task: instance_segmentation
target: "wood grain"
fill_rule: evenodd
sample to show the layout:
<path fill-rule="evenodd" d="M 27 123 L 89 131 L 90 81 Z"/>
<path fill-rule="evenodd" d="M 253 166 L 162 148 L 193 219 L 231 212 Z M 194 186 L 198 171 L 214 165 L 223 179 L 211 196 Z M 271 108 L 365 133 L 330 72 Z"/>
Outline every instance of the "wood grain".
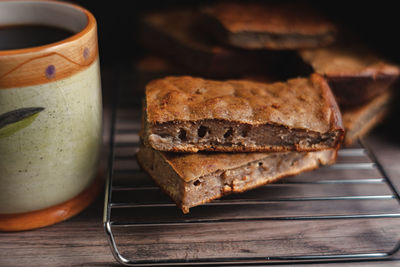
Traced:
<path fill-rule="evenodd" d="M 196 223 L 181 225 L 137 225 L 133 227 L 113 227 L 119 249 L 123 255 L 135 259 L 193 258 L 202 257 L 285 255 L 289 253 L 293 254 L 383 251 L 390 249 L 400 237 L 399 224 L 400 218 L 382 218 L 375 219 L 320 220 L 316 221 L 304 220 L 290 221 L 286 220 L 248 221 L 225 221 L 209 224 Z M 243 219 L 244 213 L 256 219 L 263 216 L 275 217 L 316 215 L 335 215 L 367 212 L 386 213 L 398 211 L 399 206 L 395 199 L 345 201 L 339 200 L 326 202 L 317 200 L 289 202 L 282 200 L 260 205 L 244 205 L 239 207 L 233 203 L 235 199 L 250 201 L 255 197 L 267 201 L 271 198 L 317 197 L 326 194 L 331 196 L 391 194 L 381 182 L 360 185 L 350 184 L 345 188 L 327 183 L 313 184 L 306 184 L 315 181 L 315 172 L 285 179 L 281 184 L 260 188 L 255 191 L 227 198 L 234 204 L 221 207 L 216 204 L 198 207 L 192 210 L 189 216 L 182 214 L 166 196 L 162 195 L 147 176 L 137 171 L 132 180 L 132 170 L 138 171 L 137 166 L 133 161 L 134 147 L 117 147 L 117 155 L 129 157 L 117 166 L 116 186 L 147 187 L 145 191 L 122 191 L 114 195 L 113 202 L 142 203 L 152 201 L 164 202 L 164 206 L 144 209 L 140 206 L 127 209 L 114 209 L 111 220 L 117 221 L 123 219 L 129 222 L 140 223 L 146 221 L 162 222 L 196 220 L 205 220 L 211 216 L 218 219 Z M 101 193 L 98 198 L 87 210 L 65 222 L 33 231 L 0 234 L 0 266 L 116 266 L 116 260 L 112 256 L 102 224 L 103 197 Z M 369 137 L 367 141 L 371 144 L 396 185 L 400 185 L 400 171 L 397 164 L 400 154 L 400 146 L 387 142 L 382 134 L 378 132 Z M 346 262 L 346 266 L 400 265 L 400 254 L 389 259 L 370 262 Z M 342 180 L 379 178 L 379 173 L 367 172 L 349 173 L 348 170 L 340 173 Z M 339 177 L 324 169 L 320 169 L 318 175 L 322 182 Z M 127 134 L 119 141 L 130 142 L 131 135 Z M 338 264 L 331 261 L 328 266 Z M 311 266 L 321 266 L 324 264 L 314 264 Z"/>
<path fill-rule="evenodd" d="M 12 233 L 4 233 L 0 234 L 0 266 L 98 266 L 102 265 L 107 266 L 111 266 L 114 262 L 103 231 L 101 220 L 102 215 L 103 193 L 96 200 L 88 209 L 67 221 L 51 226 L 31 231 Z"/>
<path fill-rule="evenodd" d="M 122 253 L 136 259 L 180 259 L 246 257 L 268 257 L 290 255 L 331 254 L 373 252 L 381 252 L 389 250 L 395 245 L 400 235 L 397 230 L 400 225 L 399 220 L 386 220 L 385 224 L 388 228 L 382 233 L 382 221 L 346 220 L 310 222 L 306 221 L 270 221 L 238 223 L 223 223 L 198 225 L 156 226 L 150 226 L 123 228 L 114 231 L 119 244 L 131 244 L 127 246 L 120 246 Z M 370 232 L 365 229 L 376 229 Z"/>
<path fill-rule="evenodd" d="M 269 185 L 238 195 L 233 195 L 193 209 L 189 215 L 183 215 L 165 194 L 144 174 L 140 170 L 139 166 L 133 162 L 137 139 L 134 133 L 138 123 L 125 124 L 129 117 L 129 111 L 123 111 L 117 122 L 117 127 L 122 133 L 117 139 L 114 185 L 124 188 L 113 194 L 112 202 L 122 204 L 121 208 L 113 210 L 111 219 L 115 222 L 132 225 L 128 227 L 113 227 L 119 249 L 124 257 L 137 260 L 158 260 L 237 257 L 258 257 L 292 255 L 383 252 L 391 250 L 399 239 L 398 231 L 400 224 L 399 218 L 387 218 L 335 219 L 327 220 L 319 219 L 328 216 L 387 214 L 399 214 L 400 207 L 378 169 L 355 170 L 323 168 L 294 177 L 289 177 L 276 184 Z M 343 155 L 338 158 L 338 165 L 349 163 L 371 163 L 370 159 L 365 155 L 350 157 Z M 345 197 L 355 197 L 359 199 L 349 199 Z"/>

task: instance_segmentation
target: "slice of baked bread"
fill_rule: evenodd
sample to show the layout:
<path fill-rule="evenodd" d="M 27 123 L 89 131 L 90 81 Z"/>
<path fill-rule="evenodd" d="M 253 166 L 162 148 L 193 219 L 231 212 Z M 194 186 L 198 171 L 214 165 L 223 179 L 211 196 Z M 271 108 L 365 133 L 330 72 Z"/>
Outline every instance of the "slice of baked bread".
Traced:
<path fill-rule="evenodd" d="M 357 141 L 358 138 L 361 138 L 367 134 L 386 117 L 390 109 L 391 100 L 393 95 L 392 91 L 388 91 L 377 97 L 370 102 L 356 109 L 346 110 L 342 111 L 343 116 L 343 123 L 345 128 L 345 132 L 344 145 L 350 145 Z"/>
<path fill-rule="evenodd" d="M 177 65 L 185 68 L 186 74 L 194 75 L 196 74 L 205 77 L 231 77 L 235 75 L 262 73 L 275 71 L 278 65 L 282 69 L 281 59 L 288 60 L 296 56 L 284 52 L 268 51 L 250 51 L 242 49 L 236 49 L 232 47 L 223 46 L 216 42 L 207 34 L 202 30 L 203 26 L 200 20 L 201 15 L 197 9 L 185 8 L 179 8 L 171 10 L 165 10 L 149 13 L 144 15 L 141 20 L 139 35 L 139 40 L 146 50 L 150 51 L 152 54 L 161 56 L 166 58 Z"/>
<path fill-rule="evenodd" d="M 300 151 L 313 151 L 337 147 L 342 139 L 344 130 L 342 125 L 340 112 L 333 96 L 325 80 L 319 74 L 314 74 L 309 78 L 299 78 L 288 80 L 287 82 L 261 83 L 241 80 L 219 81 L 208 80 L 186 76 L 178 77 L 168 77 L 150 82 L 146 88 L 146 96 L 142 137 L 145 143 L 157 150 L 180 152 L 212 151 L 233 152 Z"/>
<path fill-rule="evenodd" d="M 309 48 L 319 47 L 331 43 L 334 39 L 336 27 L 330 22 L 315 10 L 305 5 L 297 3 L 261 2 L 228 2 L 218 2 L 203 9 L 204 16 L 203 23 L 207 25 L 210 33 L 223 42 L 227 43 L 234 46 L 249 49 L 272 49 L 279 50 Z"/>
<path fill-rule="evenodd" d="M 301 50 L 299 53 L 304 62 L 312 66 L 315 71 L 326 78 L 336 98 L 340 107 L 348 109 L 361 106 L 369 102 L 389 89 L 393 83 L 397 80 L 400 74 L 400 67 L 389 63 L 375 54 L 364 46 L 356 44 L 350 45 L 345 45 L 337 45 L 325 48 Z"/>
<path fill-rule="evenodd" d="M 188 213 L 190 208 L 221 197 L 227 194 L 241 192 L 269 183 L 286 176 L 299 174 L 299 173 L 317 168 L 321 164 L 333 164 L 336 158 L 336 150 L 327 150 L 315 152 L 283 152 L 261 153 L 180 153 L 160 152 L 148 147 L 142 146 L 137 155 L 138 162 L 141 166 L 152 178 L 173 200 L 184 213 Z"/>

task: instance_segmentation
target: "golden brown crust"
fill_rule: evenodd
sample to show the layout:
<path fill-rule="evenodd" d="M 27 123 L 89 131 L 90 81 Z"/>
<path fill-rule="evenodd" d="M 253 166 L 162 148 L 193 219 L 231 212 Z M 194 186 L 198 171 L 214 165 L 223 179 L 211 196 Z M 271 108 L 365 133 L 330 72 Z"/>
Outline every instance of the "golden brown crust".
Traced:
<path fill-rule="evenodd" d="M 256 3 L 241 1 L 243 2 L 220 2 L 203 9 L 203 13 L 207 16 L 209 22 L 215 22 L 213 28 L 220 28 L 219 35 L 226 35 L 228 41 L 233 45 L 249 48 L 291 49 L 314 47 L 327 44 L 333 41 L 336 28 L 333 24 L 310 7 L 304 5 L 292 3 Z"/>
<path fill-rule="evenodd" d="M 343 124 L 341 115 L 340 110 L 333 94 L 327 82 L 322 76 L 318 75 L 311 75 L 311 79 L 312 79 L 314 83 L 320 84 L 321 90 L 323 97 L 323 99 L 328 103 L 322 108 L 324 108 L 322 112 L 325 114 L 329 114 L 329 119 L 331 127 L 330 130 L 342 130 L 343 132 Z"/>
<path fill-rule="evenodd" d="M 195 206 L 208 202 L 227 194 L 243 192 L 275 181 L 284 177 L 294 175 L 317 168 L 320 164 L 324 165 L 334 163 L 337 155 L 337 150 L 330 150 L 314 152 L 258 153 L 239 153 L 235 154 L 215 153 L 177 154 L 157 151 L 148 147 L 142 146 L 137 156 L 139 163 L 146 172 L 148 172 L 155 182 L 174 200 L 184 213 L 189 212 L 189 208 Z M 202 183 L 204 187 L 197 187 L 196 182 Z M 281 163 L 281 159 L 288 159 L 288 163 Z M 260 168 L 266 172 L 260 175 Z M 166 183 L 166 179 L 171 179 L 172 176 L 174 178 Z M 169 173 L 171 169 L 176 173 Z"/>
<path fill-rule="evenodd" d="M 312 66 L 314 71 L 324 76 L 327 80 L 335 96 L 338 103 L 341 107 L 346 109 L 359 107 L 365 105 L 389 89 L 395 82 L 400 74 L 400 67 L 389 63 L 375 54 L 365 47 L 356 42 L 352 45 L 337 45 L 325 48 L 304 50 L 299 52 L 304 62 Z"/>
<path fill-rule="evenodd" d="M 173 121 L 192 121 L 208 119 L 218 119 L 257 125 L 269 123 L 289 127 L 325 133 L 332 129 L 341 129 L 340 114 L 332 101 L 334 101 L 324 80 L 317 74 L 313 74 L 310 79 L 302 78 L 291 79 L 286 82 L 278 82 L 270 84 L 247 81 L 216 81 L 186 76 L 180 77 L 168 77 L 150 82 L 146 87 L 147 117 L 147 123 L 152 124 Z"/>
<path fill-rule="evenodd" d="M 397 66 L 389 63 L 376 55 L 371 51 L 364 47 L 357 45 L 352 46 L 346 45 L 348 46 L 334 46 L 323 48 L 302 50 L 299 53 L 305 62 L 311 65 L 316 72 L 327 77 L 345 77 L 366 76 L 370 76 L 374 77 L 382 75 L 391 76 L 398 76 L 400 73 L 400 68 Z"/>
<path fill-rule="evenodd" d="M 221 170 L 236 168 L 250 162 L 265 158 L 267 154 L 263 153 L 193 153 L 189 154 L 177 153 L 161 153 L 162 156 L 167 163 L 172 166 L 176 173 L 186 182 L 188 182 L 202 176 Z"/>
<path fill-rule="evenodd" d="M 350 145 L 360 138 L 364 136 L 379 123 L 382 121 L 387 114 L 389 110 L 390 101 L 393 94 L 389 91 L 378 97 L 369 103 L 357 109 L 353 110 L 348 110 L 343 111 L 343 123 L 345 127 L 345 132 L 344 145 Z"/>
<path fill-rule="evenodd" d="M 263 32 L 282 34 L 301 34 L 308 35 L 323 34 L 327 32 L 336 30 L 334 25 L 313 10 L 304 6 L 291 4 L 251 3 L 243 2 L 222 2 L 214 4 L 213 6 L 205 9 L 205 12 L 218 18 L 221 22 L 229 31 L 234 32 L 248 31 Z"/>
<path fill-rule="evenodd" d="M 260 153 L 194 153 L 190 154 L 184 153 L 177 153 L 159 152 L 164 160 L 171 166 L 180 177 L 180 178 L 186 182 L 192 181 L 200 177 L 208 175 L 217 171 L 222 171 L 237 168 L 245 165 L 249 163 L 278 155 L 288 155 L 293 153 L 297 153 L 301 155 L 321 154 L 320 159 L 324 165 L 331 164 L 336 161 L 336 149 L 331 149 L 331 150 L 312 152 L 282 152 Z M 291 173 L 292 176 L 299 173 Z M 323 155 L 328 152 L 329 156 Z"/>
<path fill-rule="evenodd" d="M 200 177 L 208 175 L 218 171 L 222 171 L 236 168 L 248 164 L 248 163 L 279 155 L 280 156 L 295 154 L 306 156 L 307 155 L 317 155 L 320 162 L 320 164 L 327 165 L 334 163 L 336 161 L 337 153 L 337 149 L 332 149 L 314 152 L 281 152 L 259 153 L 208 153 L 204 152 L 198 153 L 175 153 L 158 151 L 146 146 L 142 146 L 139 155 L 141 155 L 139 160 L 146 160 L 145 153 L 155 154 L 159 154 L 161 160 L 171 166 L 183 181 L 188 182 L 193 181 Z"/>

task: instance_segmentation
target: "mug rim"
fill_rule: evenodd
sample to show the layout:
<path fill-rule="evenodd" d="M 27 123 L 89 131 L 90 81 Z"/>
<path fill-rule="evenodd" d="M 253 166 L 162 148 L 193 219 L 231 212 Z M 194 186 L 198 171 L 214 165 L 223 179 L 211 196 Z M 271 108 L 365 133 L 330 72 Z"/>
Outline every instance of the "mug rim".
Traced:
<path fill-rule="evenodd" d="M 63 1 L 49 0 L 0 0 L 0 3 L 5 2 L 26 2 L 37 3 L 44 2 L 58 5 L 63 6 L 68 6 L 80 11 L 85 15 L 87 19 L 87 23 L 81 31 L 74 33 L 70 36 L 62 40 L 43 45 L 16 49 L 0 50 L 0 57 L 21 54 L 36 52 L 42 51 L 52 47 L 56 47 L 60 45 L 73 42 L 80 38 L 86 34 L 92 29 L 96 26 L 96 20 L 93 14 L 85 8 L 81 6 L 76 4 Z"/>

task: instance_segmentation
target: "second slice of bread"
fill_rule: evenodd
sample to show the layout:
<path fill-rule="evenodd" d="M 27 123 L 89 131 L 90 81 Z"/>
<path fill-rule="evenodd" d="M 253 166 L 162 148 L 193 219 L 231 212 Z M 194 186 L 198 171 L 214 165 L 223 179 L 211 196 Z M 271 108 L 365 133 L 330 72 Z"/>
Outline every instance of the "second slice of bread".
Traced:
<path fill-rule="evenodd" d="M 264 153 L 176 153 L 160 152 L 148 147 L 142 146 L 137 155 L 138 162 L 153 179 L 176 203 L 184 213 L 188 213 L 190 208 L 202 204 L 229 194 L 243 192 L 275 181 L 281 178 L 317 168 L 321 164 L 333 164 L 336 158 L 336 149 L 314 152 L 286 152 Z"/>

